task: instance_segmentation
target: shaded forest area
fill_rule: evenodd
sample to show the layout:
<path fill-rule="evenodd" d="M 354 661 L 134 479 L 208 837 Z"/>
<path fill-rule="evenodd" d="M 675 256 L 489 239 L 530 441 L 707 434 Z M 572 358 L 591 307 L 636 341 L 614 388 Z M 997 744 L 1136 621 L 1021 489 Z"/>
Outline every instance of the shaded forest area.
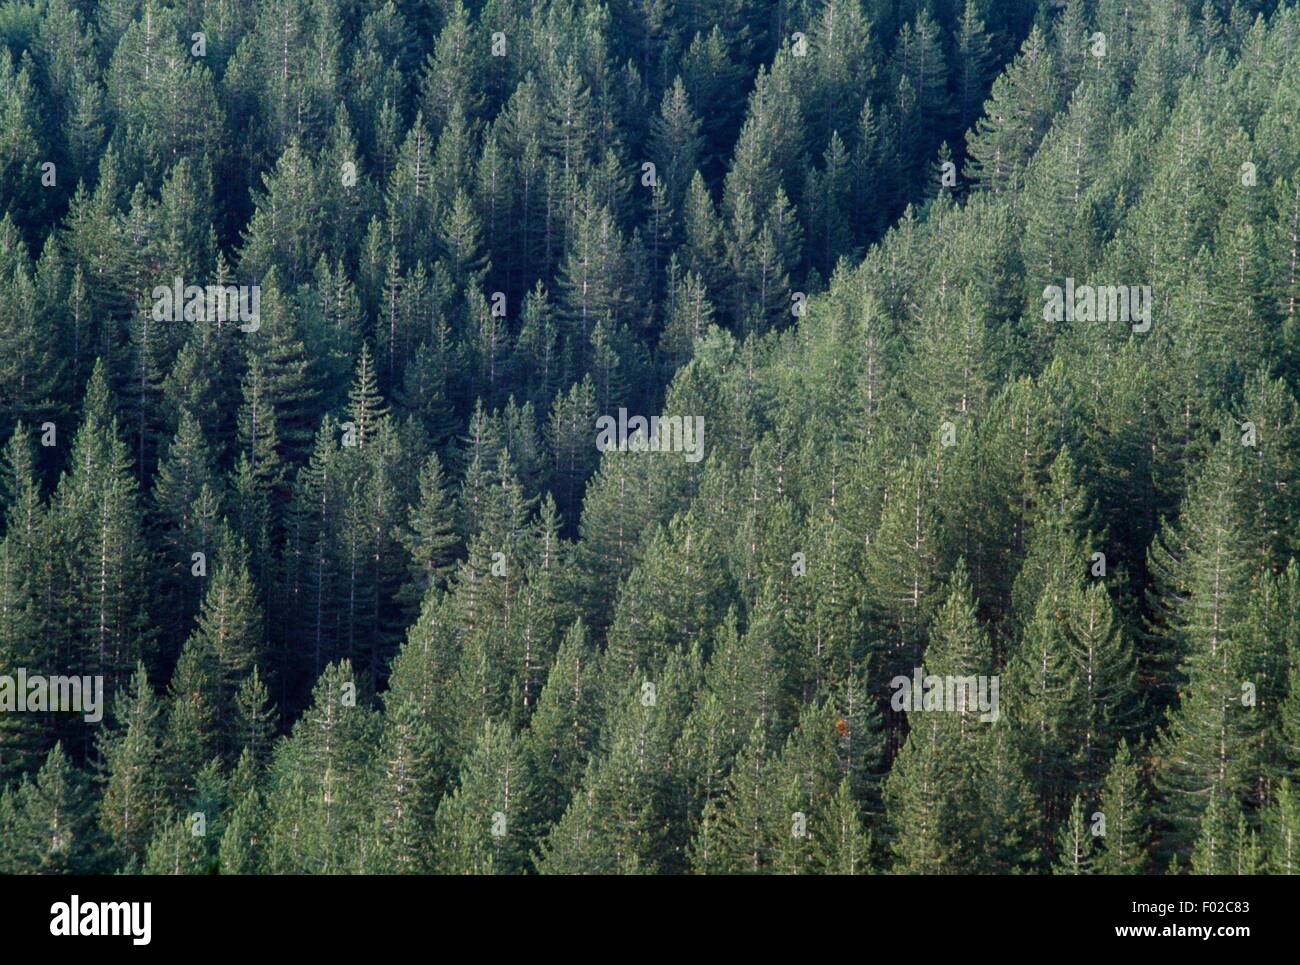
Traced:
<path fill-rule="evenodd" d="M 109 701 L 98 724 L 73 713 L 0 712 L 0 873 L 1295 873 L 1300 858 L 1300 9 L 1268 0 L 647 0 L 386 0 L 3 0 L 0 35 L 0 673 L 102 675 Z M 596 446 L 597 420 L 621 413 L 703 418 L 703 456 Z M 255 287 L 257 319 L 158 314 L 156 289 L 177 285 Z M 1086 285 L 1146 291 L 1149 326 L 1097 312 L 1048 317 L 1048 289 Z M 897 704 L 899 678 L 997 680 L 996 712 Z"/>

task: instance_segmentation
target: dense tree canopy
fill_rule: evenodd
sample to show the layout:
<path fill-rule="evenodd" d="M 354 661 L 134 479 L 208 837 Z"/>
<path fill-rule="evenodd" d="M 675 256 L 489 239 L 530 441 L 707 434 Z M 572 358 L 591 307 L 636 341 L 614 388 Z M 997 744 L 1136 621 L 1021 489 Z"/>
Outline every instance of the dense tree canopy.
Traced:
<path fill-rule="evenodd" d="M 223 873 L 1296 873 L 1300 853 L 1300 8 L 1271 0 L 757 0 L 663 3 L 581 0 L 5 0 L 0 5 L 0 673 L 103 678 L 103 717 L 0 705 L 0 871 Z"/>

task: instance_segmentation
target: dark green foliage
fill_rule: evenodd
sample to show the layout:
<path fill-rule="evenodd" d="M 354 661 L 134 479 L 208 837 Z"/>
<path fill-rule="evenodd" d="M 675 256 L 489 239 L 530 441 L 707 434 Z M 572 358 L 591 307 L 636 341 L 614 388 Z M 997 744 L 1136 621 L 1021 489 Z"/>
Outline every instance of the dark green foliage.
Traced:
<path fill-rule="evenodd" d="M 1300 150 L 1300 9 L 1294 4 L 820 0 L 713 3 L 402 3 L 43 1 L 0 5 L 0 872 L 207 873 L 1294 873 L 1300 866 Z M 104 716 L 10 706 L 17 672 L 104 679 Z M 232 293 L 256 315 L 207 310 Z"/>

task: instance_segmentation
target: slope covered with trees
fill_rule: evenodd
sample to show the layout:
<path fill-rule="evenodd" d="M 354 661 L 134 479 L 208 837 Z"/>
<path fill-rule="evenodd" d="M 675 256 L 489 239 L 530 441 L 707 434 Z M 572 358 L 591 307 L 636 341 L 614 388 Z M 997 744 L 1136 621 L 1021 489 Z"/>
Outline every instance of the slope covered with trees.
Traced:
<path fill-rule="evenodd" d="M 298 873 L 1294 873 L 1300 864 L 1300 12 L 1292 3 L 1088 0 L 698 0 L 679 3 L 5 0 L 0 22 L 0 673 L 102 675 L 110 701 L 99 724 L 70 713 L 0 713 L 0 872 Z M 702 455 L 597 446 L 597 419 L 621 413 L 703 419 Z M 155 290 L 182 284 L 257 286 L 257 319 L 157 317 Z M 995 713 L 898 705 L 898 680 L 918 674 L 997 681 Z M 1141 289 L 1149 315 L 1050 314 L 1050 286 Z"/>

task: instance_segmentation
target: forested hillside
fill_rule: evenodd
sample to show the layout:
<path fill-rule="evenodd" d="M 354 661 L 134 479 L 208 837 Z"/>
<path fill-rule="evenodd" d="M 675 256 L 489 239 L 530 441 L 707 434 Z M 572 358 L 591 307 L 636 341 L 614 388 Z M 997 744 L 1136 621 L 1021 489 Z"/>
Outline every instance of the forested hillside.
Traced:
<path fill-rule="evenodd" d="M 0 36 L 0 873 L 1296 873 L 1300 854 L 1300 8 L 1267 0 L 240 0 L 2 0 Z M 17 673 L 103 678 L 103 715 L 19 706 Z"/>

